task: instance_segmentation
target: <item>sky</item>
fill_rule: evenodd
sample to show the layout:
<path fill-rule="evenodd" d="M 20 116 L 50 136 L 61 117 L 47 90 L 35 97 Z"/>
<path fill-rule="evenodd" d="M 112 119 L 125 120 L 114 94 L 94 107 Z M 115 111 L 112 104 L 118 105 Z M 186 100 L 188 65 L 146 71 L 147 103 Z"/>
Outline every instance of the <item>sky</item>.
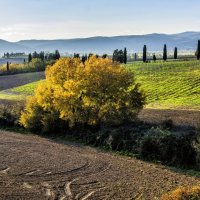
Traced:
<path fill-rule="evenodd" d="M 188 31 L 200 31 L 200 14 L 199 10 L 200 6 L 200 0 L 117 0 L 0 0 L 0 39 L 4 39 L 10 41 L 17 41 L 27 39 L 57 39 L 82 38 L 96 36 L 134 35 L 139 35 L 153 33 L 176 33 Z"/>

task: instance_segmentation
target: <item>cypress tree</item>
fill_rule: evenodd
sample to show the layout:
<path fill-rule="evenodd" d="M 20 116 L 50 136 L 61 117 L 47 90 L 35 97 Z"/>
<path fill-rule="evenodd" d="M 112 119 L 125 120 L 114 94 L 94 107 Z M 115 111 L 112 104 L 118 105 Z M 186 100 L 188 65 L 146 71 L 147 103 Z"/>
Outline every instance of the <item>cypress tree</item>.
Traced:
<path fill-rule="evenodd" d="M 122 50 L 118 51 L 117 60 L 118 62 L 123 63 L 124 63 L 124 52 L 125 51 Z"/>
<path fill-rule="evenodd" d="M 7 62 L 7 72 L 11 71 L 10 70 L 9 62 Z"/>
<path fill-rule="evenodd" d="M 148 46 L 144 45 L 143 50 L 143 62 L 146 62 L 147 60 L 147 47 Z"/>
<path fill-rule="evenodd" d="M 124 48 L 124 64 L 127 64 L 127 50 L 128 49 Z"/>
<path fill-rule="evenodd" d="M 82 55 L 82 56 L 81 60 L 84 65 L 85 61 L 86 63 L 87 57 L 86 55 Z"/>
<path fill-rule="evenodd" d="M 31 52 L 28 56 L 28 62 L 31 62 L 32 60 L 32 56 Z"/>
<path fill-rule="evenodd" d="M 155 63 L 157 59 L 155 54 L 154 53 L 153 58 L 153 59 Z"/>
<path fill-rule="evenodd" d="M 59 51 L 57 49 L 54 54 L 54 60 L 56 60 L 60 59 L 61 56 L 60 55 Z"/>
<path fill-rule="evenodd" d="M 178 57 L 178 51 L 177 47 L 175 47 L 174 54 L 174 59 L 176 60 Z"/>
<path fill-rule="evenodd" d="M 198 61 L 200 58 L 200 40 L 198 40 L 198 45 L 197 49 L 196 54 Z"/>
<path fill-rule="evenodd" d="M 113 58 L 113 62 L 117 62 L 118 60 L 118 52 L 119 52 L 117 48 L 115 51 L 114 49 L 113 56 L 112 60 Z"/>
<path fill-rule="evenodd" d="M 44 52 L 40 52 L 39 55 L 39 57 L 43 62 L 45 58 L 45 56 Z"/>
<path fill-rule="evenodd" d="M 134 56 L 134 60 L 137 61 L 137 53 L 135 53 Z"/>
<path fill-rule="evenodd" d="M 39 58 L 39 54 L 35 51 L 32 56 L 32 58 L 35 58 L 33 59 L 38 58 Z"/>
<path fill-rule="evenodd" d="M 163 60 L 166 61 L 167 59 L 167 47 L 165 43 L 163 51 Z"/>

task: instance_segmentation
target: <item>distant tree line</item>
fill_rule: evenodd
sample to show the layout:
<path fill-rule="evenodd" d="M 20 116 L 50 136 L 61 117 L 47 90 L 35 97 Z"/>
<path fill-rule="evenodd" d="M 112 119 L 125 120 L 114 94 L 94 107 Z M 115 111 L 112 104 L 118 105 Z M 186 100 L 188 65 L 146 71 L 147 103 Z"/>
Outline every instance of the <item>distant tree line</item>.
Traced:
<path fill-rule="evenodd" d="M 168 45 L 164 44 L 163 53 L 163 61 L 167 61 L 168 57 L 167 46 Z M 148 61 L 147 58 L 147 47 L 148 46 L 144 45 L 143 50 L 143 62 L 147 62 Z M 179 48 L 175 47 L 174 52 L 174 59 L 176 60 L 178 57 L 178 49 Z M 154 52 L 153 57 L 153 58 L 154 63 L 157 59 L 156 55 L 155 54 Z"/>
<path fill-rule="evenodd" d="M 85 54 L 81 56 L 80 55 L 79 53 L 74 53 L 74 57 L 73 55 L 74 58 L 79 58 L 84 64 L 90 57 L 95 56 L 97 57 L 95 58 L 99 58 L 100 56 L 98 54 L 95 55 L 91 53 L 87 55 L 88 54 Z M 108 55 L 107 54 L 103 54 L 101 57 L 103 58 L 104 59 L 108 57 Z"/>
<path fill-rule="evenodd" d="M 125 47 L 123 52 L 123 50 L 117 50 L 119 49 L 114 50 L 113 55 L 113 62 L 125 63 L 126 65 L 127 61 L 127 50 Z M 143 53 L 142 58 L 143 62 L 148 62 L 147 51 L 147 45 L 144 45 L 143 48 Z M 163 53 L 163 61 L 167 61 L 168 57 L 168 53 L 167 46 L 168 45 L 164 44 Z M 195 55 L 199 61 L 200 59 L 200 40 L 198 40 L 198 44 L 197 49 Z M 178 58 L 178 49 L 179 48 L 175 47 L 173 56 L 174 60 L 177 60 Z M 155 63 L 157 59 L 157 58 L 155 53 L 154 53 L 152 58 Z M 136 61 L 138 58 L 138 56 L 136 52 L 134 55 L 134 60 Z"/>
<path fill-rule="evenodd" d="M 30 52 L 28 55 L 28 62 L 31 62 L 32 60 L 33 59 L 38 58 L 42 60 L 42 61 L 47 60 L 57 60 L 61 57 L 59 51 L 57 50 L 53 53 L 44 53 L 43 51 L 39 52 L 39 53 L 35 51 L 35 52 L 31 54 Z"/>
<path fill-rule="evenodd" d="M 11 52 L 13 53 L 6 52 L 8 53 L 4 53 L 3 59 L 4 58 L 18 57 L 25 56 L 25 53 L 18 52 L 16 53 Z"/>

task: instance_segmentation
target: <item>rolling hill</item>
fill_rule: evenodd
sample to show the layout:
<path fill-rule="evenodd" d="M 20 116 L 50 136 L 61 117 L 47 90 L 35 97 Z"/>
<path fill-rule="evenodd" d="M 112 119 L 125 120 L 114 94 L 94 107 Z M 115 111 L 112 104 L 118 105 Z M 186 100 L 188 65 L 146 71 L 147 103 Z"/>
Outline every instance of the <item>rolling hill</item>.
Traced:
<path fill-rule="evenodd" d="M 200 111 L 200 84 L 199 80 L 200 70 L 200 61 L 182 61 L 172 62 L 167 62 L 145 63 L 140 62 L 136 62 L 127 64 L 126 67 L 134 71 L 136 78 L 137 82 L 141 83 L 143 89 L 147 95 L 147 103 L 146 108 L 163 109 L 193 110 Z M 0 89 L 0 100 L 17 100 L 24 99 L 33 93 L 39 82 L 38 81 L 44 79 L 44 75 L 41 71 L 41 73 L 29 73 L 32 81 L 28 81 L 24 74 L 14 75 L 19 77 L 21 81 L 16 81 L 12 74 L 8 80 L 6 75 L 7 81 L 4 88 Z"/>
<path fill-rule="evenodd" d="M 173 50 L 176 45 L 179 50 L 196 50 L 197 42 L 200 38 L 200 32 L 183 32 L 185 33 L 173 34 L 159 34 L 137 35 L 122 36 L 106 37 L 99 37 L 83 38 L 75 39 L 41 40 L 23 40 L 16 42 L 8 42 L 4 40 L 0 40 L 0 53 L 9 52 L 22 52 L 43 51 L 53 51 L 56 49 L 63 53 L 65 52 L 72 53 L 76 52 L 83 53 L 88 53 L 92 52 L 101 54 L 102 53 L 112 53 L 114 49 L 127 47 L 129 52 L 137 52 L 142 51 L 143 45 L 146 44 L 149 51 L 161 51 L 164 44 L 167 44 L 169 50 Z"/>
<path fill-rule="evenodd" d="M 3 40 L 0 39 L 0 53 L 9 52 L 25 52 L 23 51 L 27 52 L 32 50 L 28 47 L 26 46 L 24 46 L 22 45 L 14 42 L 10 42 Z"/>

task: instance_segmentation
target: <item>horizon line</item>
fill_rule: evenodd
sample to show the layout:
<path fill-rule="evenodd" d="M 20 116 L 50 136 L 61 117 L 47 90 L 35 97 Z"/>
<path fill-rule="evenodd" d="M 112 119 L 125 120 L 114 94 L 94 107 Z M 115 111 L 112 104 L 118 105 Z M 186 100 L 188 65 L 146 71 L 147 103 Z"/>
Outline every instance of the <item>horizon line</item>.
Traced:
<path fill-rule="evenodd" d="M 163 33 L 155 32 L 143 34 L 126 34 L 128 35 L 123 34 L 107 36 L 105 35 L 97 35 L 81 37 L 64 38 L 46 39 L 43 38 L 39 39 L 35 39 L 31 38 L 29 39 L 25 39 L 13 41 L 8 40 L 0 38 L 0 40 L 7 41 L 7 42 L 16 43 L 22 41 L 29 41 L 33 40 L 37 41 L 41 40 L 42 41 L 49 41 L 62 40 L 66 40 L 83 39 L 98 38 L 103 37 L 107 38 L 118 37 L 123 37 L 128 36 L 126 37 L 133 36 L 141 36 L 154 35 L 158 34 L 156 35 L 173 35 L 187 33 L 200 33 L 200 31 L 183 31 L 183 32 L 167 33 Z"/>

